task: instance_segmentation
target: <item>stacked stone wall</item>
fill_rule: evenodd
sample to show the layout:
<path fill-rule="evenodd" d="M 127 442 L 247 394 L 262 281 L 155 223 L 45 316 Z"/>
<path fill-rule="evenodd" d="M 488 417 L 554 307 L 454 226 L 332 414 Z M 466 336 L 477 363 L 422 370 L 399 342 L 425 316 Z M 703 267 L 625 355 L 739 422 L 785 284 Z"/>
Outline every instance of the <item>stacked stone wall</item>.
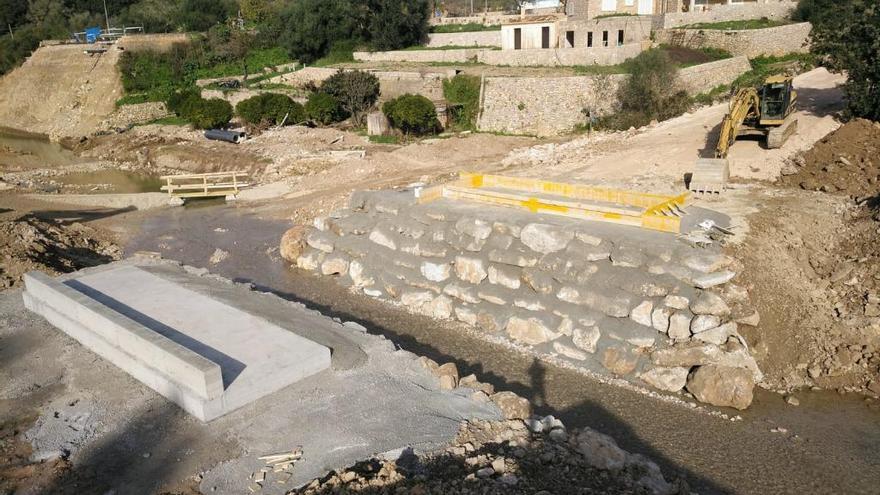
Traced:
<path fill-rule="evenodd" d="M 560 77 L 487 77 L 485 81 L 482 111 L 478 124 L 480 130 L 486 131 L 543 136 L 550 136 L 570 132 L 575 126 L 586 122 L 586 109 L 593 116 L 608 114 L 617 108 L 617 88 L 627 78 L 626 74 Z M 728 84 L 752 68 L 746 57 L 735 57 L 683 69 L 679 73 L 680 85 L 692 95 L 707 91 L 719 85 Z"/>
<path fill-rule="evenodd" d="M 638 55 L 644 49 L 641 43 L 632 43 L 620 46 L 584 48 L 533 49 L 519 50 L 486 50 L 479 53 L 477 61 L 488 65 L 511 66 L 564 66 L 617 65 Z"/>
<path fill-rule="evenodd" d="M 797 1 L 777 1 L 777 2 L 717 5 L 713 5 L 710 10 L 697 12 L 678 12 L 655 16 L 655 29 L 668 29 L 698 23 L 709 23 L 755 19 L 766 18 L 776 20 L 788 19 L 792 11 L 797 5 Z"/>
<path fill-rule="evenodd" d="M 493 31 L 485 31 L 454 33 L 435 33 L 429 34 L 427 46 L 433 48 L 449 46 L 478 46 L 501 47 L 501 30 L 495 30 Z"/>
<path fill-rule="evenodd" d="M 473 23 L 488 26 L 498 25 L 519 20 L 522 17 L 518 14 L 508 14 L 504 12 L 496 11 L 494 12 L 486 12 L 480 15 L 451 17 L 433 17 L 428 21 L 432 25 L 448 25 L 469 24 Z"/>
<path fill-rule="evenodd" d="M 404 94 L 420 94 L 434 101 L 443 100 L 443 94 L 442 83 L 444 79 L 454 76 L 456 71 L 421 72 L 403 71 L 371 71 L 380 81 L 380 101 L 386 101 Z M 302 69 L 270 79 L 268 82 L 275 83 L 289 84 L 298 88 L 302 88 L 310 84 L 320 85 L 324 81 L 340 69 L 311 67 Z"/>
<path fill-rule="evenodd" d="M 475 62 L 483 49 L 474 48 L 468 49 L 405 50 L 376 52 L 354 52 L 353 56 L 355 60 L 366 62 L 413 62 L 428 63 L 432 62 L 451 63 L 458 63 Z"/>
<path fill-rule="evenodd" d="M 703 48 L 716 48 L 725 50 L 734 55 L 752 58 L 760 56 L 780 56 L 792 53 L 805 53 L 809 51 L 809 37 L 812 27 L 811 23 L 799 23 L 763 29 L 739 30 L 684 29 L 660 30 L 654 33 L 658 43 L 670 44 L 698 49 Z"/>
<path fill-rule="evenodd" d="M 294 254 L 298 267 L 332 277 L 353 290 L 434 318 L 459 321 L 491 341 L 505 343 L 535 355 L 559 359 L 586 372 L 615 376 L 675 393 L 685 388 L 704 402 L 745 408 L 751 400 L 751 388 L 763 378 L 737 329 L 741 324 L 758 324 L 746 292 L 732 283 L 739 264 L 714 249 L 691 247 L 673 235 L 620 226 L 442 200 L 418 205 L 412 191 L 353 193 L 349 207 L 316 220 L 313 228 L 293 228 L 281 252 Z"/>

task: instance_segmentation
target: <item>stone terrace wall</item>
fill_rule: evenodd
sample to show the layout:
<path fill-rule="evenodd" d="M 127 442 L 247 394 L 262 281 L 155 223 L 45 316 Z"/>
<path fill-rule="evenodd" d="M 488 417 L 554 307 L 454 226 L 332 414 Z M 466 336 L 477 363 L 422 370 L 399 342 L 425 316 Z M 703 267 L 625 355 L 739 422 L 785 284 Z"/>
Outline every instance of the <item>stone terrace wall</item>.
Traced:
<path fill-rule="evenodd" d="M 626 76 L 622 75 L 599 75 L 595 76 L 554 77 L 486 77 L 483 91 L 484 97 L 478 128 L 482 131 L 548 136 L 570 132 L 577 124 L 585 122 L 586 118 L 581 109 L 588 108 L 596 115 L 612 112 L 616 103 L 617 87 Z"/>
<path fill-rule="evenodd" d="M 766 18 L 771 19 L 787 19 L 797 4 L 794 0 L 768 3 L 754 3 L 734 5 L 721 5 L 713 6 L 711 10 L 703 12 L 671 13 L 655 16 L 655 29 L 668 29 L 696 23 L 708 23 Z"/>
<path fill-rule="evenodd" d="M 482 63 L 493 65 L 516 66 L 566 66 L 589 65 L 616 65 L 636 56 L 642 51 L 642 46 L 639 42 L 626 45 L 610 47 L 543 49 L 484 51 L 480 53 L 477 60 Z"/>
<path fill-rule="evenodd" d="M 577 125 L 586 121 L 582 109 L 589 108 L 593 115 L 607 114 L 615 109 L 617 88 L 626 75 L 592 75 L 565 77 L 489 77 L 484 80 L 482 112 L 477 127 L 483 131 L 548 136 L 570 132 Z M 707 91 L 719 85 L 728 84 L 752 68 L 744 56 L 727 59 L 682 69 L 680 73 L 681 84 L 691 95 Z"/>
<path fill-rule="evenodd" d="M 415 62 L 428 63 L 432 62 L 455 63 L 463 63 L 476 61 L 481 49 L 473 48 L 474 49 L 422 50 L 407 50 L 376 52 L 354 52 L 353 56 L 355 60 L 369 62 Z"/>
<path fill-rule="evenodd" d="M 432 16 L 428 22 L 432 25 L 467 24 L 473 23 L 480 24 L 487 26 L 494 25 L 498 25 L 509 22 L 515 21 L 520 19 L 520 14 L 508 14 L 498 11 L 493 12 L 487 12 L 483 14 L 471 16 L 451 17 L 442 17 L 438 18 Z"/>
<path fill-rule="evenodd" d="M 655 31 L 655 36 L 658 43 L 674 44 L 691 48 L 717 48 L 726 50 L 734 55 L 740 55 L 752 58 L 763 55 L 770 55 L 779 56 L 791 53 L 805 53 L 809 51 L 808 37 L 813 26 L 809 23 L 798 23 L 782 26 L 763 29 L 741 30 L 681 29 Z"/>
<path fill-rule="evenodd" d="M 618 376 L 674 393 L 686 387 L 701 401 L 744 408 L 751 402 L 751 388 L 763 378 L 737 330 L 738 324 L 758 324 L 745 290 L 728 283 L 734 276 L 737 262 L 715 251 L 688 246 L 673 235 L 608 224 L 533 214 L 517 210 L 445 201 L 416 205 L 412 191 L 355 193 L 348 208 L 316 220 L 314 229 L 294 228 L 292 237 L 300 236 L 305 246 L 296 260 L 299 267 L 333 277 L 355 291 L 404 306 L 411 311 L 440 319 L 459 320 L 490 341 L 505 343 L 533 355 L 553 357 L 587 372 Z"/>
<path fill-rule="evenodd" d="M 501 30 L 485 31 L 456 33 L 433 33 L 428 35 L 428 47 L 461 46 L 480 46 L 501 47 Z"/>
<path fill-rule="evenodd" d="M 414 94 L 420 94 L 434 101 L 438 101 L 443 99 L 442 83 L 444 79 L 455 76 L 455 71 L 441 71 L 434 72 L 390 71 L 370 71 L 380 80 L 380 101 L 385 101 L 407 93 Z M 339 69 L 308 67 L 298 71 L 278 76 L 269 80 L 269 82 L 289 84 L 298 87 L 303 87 L 310 83 L 319 84 L 337 72 Z"/>

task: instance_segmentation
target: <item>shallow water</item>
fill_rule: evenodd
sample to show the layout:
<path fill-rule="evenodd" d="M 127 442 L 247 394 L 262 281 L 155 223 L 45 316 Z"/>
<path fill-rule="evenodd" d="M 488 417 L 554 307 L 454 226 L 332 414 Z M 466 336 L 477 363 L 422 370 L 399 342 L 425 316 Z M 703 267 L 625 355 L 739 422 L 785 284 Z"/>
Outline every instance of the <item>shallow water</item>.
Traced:
<path fill-rule="evenodd" d="M 68 165 L 78 163 L 80 160 L 73 151 L 65 148 L 60 144 L 49 140 L 45 135 L 35 134 L 10 128 L 0 127 L 0 169 L 7 171 L 12 171 Z"/>
<path fill-rule="evenodd" d="M 124 170 L 106 169 L 88 172 L 77 172 L 61 176 L 55 179 L 60 183 L 70 186 L 84 186 L 81 192 L 112 193 L 130 193 L 159 192 L 162 184 L 159 176 L 145 174 Z M 88 190 L 90 185 L 109 185 L 109 188 L 100 188 L 93 191 Z"/>

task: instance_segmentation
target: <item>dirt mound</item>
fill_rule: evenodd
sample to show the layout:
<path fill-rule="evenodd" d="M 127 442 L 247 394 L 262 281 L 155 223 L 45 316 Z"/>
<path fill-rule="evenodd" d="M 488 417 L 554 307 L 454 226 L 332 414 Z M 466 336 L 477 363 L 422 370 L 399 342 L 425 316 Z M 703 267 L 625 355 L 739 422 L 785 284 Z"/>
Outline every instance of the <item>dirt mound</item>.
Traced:
<path fill-rule="evenodd" d="M 0 120 L 7 126 L 58 137 L 87 135 L 97 130 L 103 120 L 115 111 L 115 102 L 122 94 L 121 82 L 116 67 L 120 52 L 113 47 L 103 54 L 86 54 L 82 45 L 48 46 L 39 48 L 22 65 L 0 80 Z"/>
<path fill-rule="evenodd" d="M 91 227 L 78 223 L 67 224 L 40 219 L 32 215 L 28 215 L 13 221 L 0 223 L 0 288 L 8 288 L 19 284 L 24 274 L 33 270 L 38 270 L 53 274 L 70 272 L 86 267 L 94 266 L 120 259 L 122 252 L 118 246 L 107 239 L 107 235 Z"/>
<path fill-rule="evenodd" d="M 800 156 L 794 158 L 783 170 L 782 184 L 809 190 L 845 194 L 858 199 L 877 195 L 880 190 L 880 123 L 857 119 L 848 123 L 818 142 L 814 147 Z"/>

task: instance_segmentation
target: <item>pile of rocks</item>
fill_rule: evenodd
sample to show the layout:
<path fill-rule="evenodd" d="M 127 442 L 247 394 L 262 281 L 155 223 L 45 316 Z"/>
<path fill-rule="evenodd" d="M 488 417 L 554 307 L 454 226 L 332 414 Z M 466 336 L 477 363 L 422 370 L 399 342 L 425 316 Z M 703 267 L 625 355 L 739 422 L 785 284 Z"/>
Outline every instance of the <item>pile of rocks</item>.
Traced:
<path fill-rule="evenodd" d="M 419 205 L 411 190 L 353 193 L 349 207 L 315 220 L 313 227 L 297 226 L 283 236 L 281 254 L 302 269 L 319 272 L 368 295 L 405 306 L 411 311 L 440 319 L 456 319 L 481 332 L 488 340 L 507 343 L 538 355 L 549 356 L 585 370 L 620 376 L 673 393 L 685 388 L 699 400 L 717 405 L 744 408 L 751 402 L 753 385 L 763 378 L 738 331 L 738 325 L 757 325 L 759 321 L 745 290 L 733 284 L 738 262 L 714 250 L 691 246 L 669 234 L 613 225 L 443 200 Z"/>
<path fill-rule="evenodd" d="M 479 421 L 463 422 L 455 442 L 444 451 L 420 456 L 407 452 L 393 460 L 375 458 L 332 473 L 290 493 L 309 495 L 336 493 L 393 494 L 524 494 L 580 493 L 625 494 L 639 493 L 659 495 L 689 492 L 682 480 L 671 484 L 665 480 L 658 466 L 643 456 L 623 451 L 612 438 L 588 428 L 570 431 L 556 418 L 548 416 L 526 420 L 510 420 L 497 422 Z"/>

